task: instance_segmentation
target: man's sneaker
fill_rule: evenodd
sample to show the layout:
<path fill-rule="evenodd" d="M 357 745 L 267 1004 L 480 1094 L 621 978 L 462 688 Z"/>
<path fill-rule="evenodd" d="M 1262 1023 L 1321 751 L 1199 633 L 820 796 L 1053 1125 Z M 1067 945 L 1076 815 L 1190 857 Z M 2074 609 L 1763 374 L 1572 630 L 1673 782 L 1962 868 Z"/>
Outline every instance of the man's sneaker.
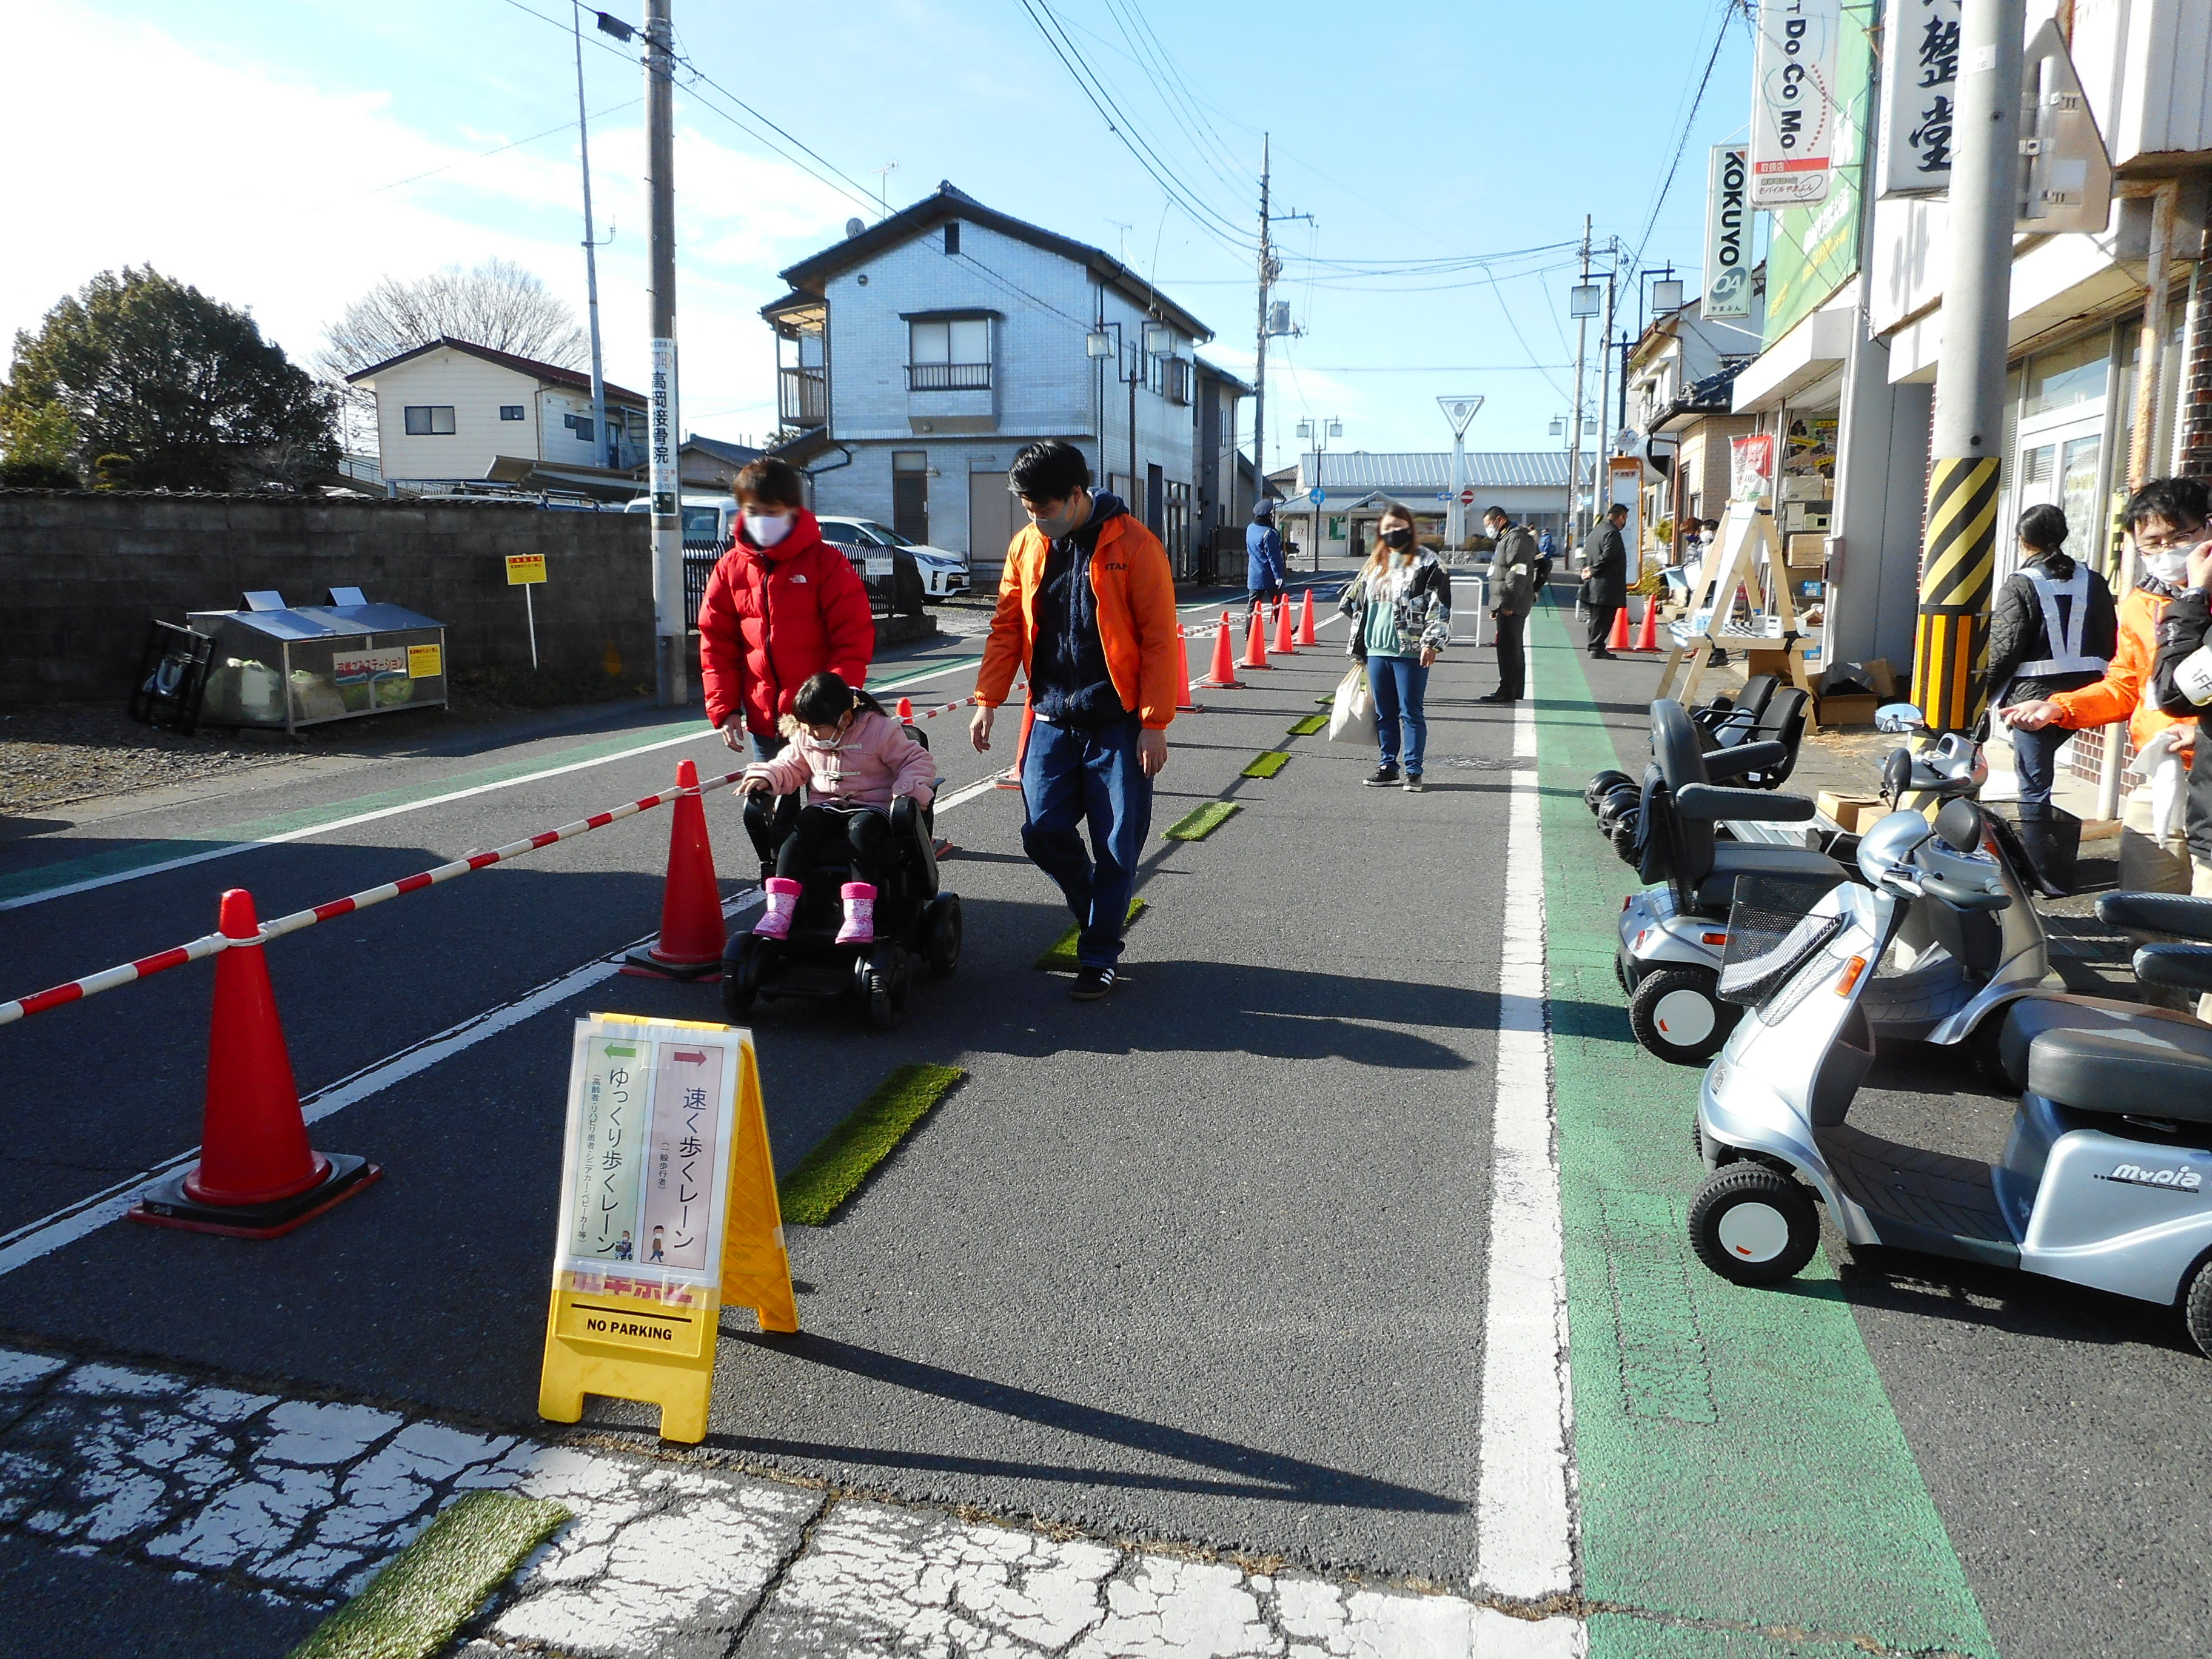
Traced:
<path fill-rule="evenodd" d="M 1112 966 L 1084 965 L 1079 968 L 1068 994 L 1073 1000 L 1092 1000 L 1105 998 L 1114 990 L 1118 980 L 1117 969 Z"/>
<path fill-rule="evenodd" d="M 1407 793 L 1423 793 L 1425 788 L 1422 776 L 1417 774 L 1409 774 L 1405 777 L 1402 787 Z"/>
<path fill-rule="evenodd" d="M 1364 781 L 1367 787 L 1386 787 L 1400 781 L 1400 769 L 1395 764 L 1384 764 L 1378 767 L 1376 772 Z"/>

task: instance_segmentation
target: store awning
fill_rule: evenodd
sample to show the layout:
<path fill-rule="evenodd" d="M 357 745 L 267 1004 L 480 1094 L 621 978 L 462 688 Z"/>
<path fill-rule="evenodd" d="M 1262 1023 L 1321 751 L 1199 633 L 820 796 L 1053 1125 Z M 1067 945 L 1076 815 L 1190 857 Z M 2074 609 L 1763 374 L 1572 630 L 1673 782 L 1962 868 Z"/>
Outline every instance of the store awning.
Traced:
<path fill-rule="evenodd" d="M 1777 343 L 1741 369 L 1734 385 L 1733 410 L 1739 414 L 1776 409 L 1796 393 L 1838 372 L 1850 349 L 1856 321 L 1855 307 L 1817 310 L 1802 320 Z"/>

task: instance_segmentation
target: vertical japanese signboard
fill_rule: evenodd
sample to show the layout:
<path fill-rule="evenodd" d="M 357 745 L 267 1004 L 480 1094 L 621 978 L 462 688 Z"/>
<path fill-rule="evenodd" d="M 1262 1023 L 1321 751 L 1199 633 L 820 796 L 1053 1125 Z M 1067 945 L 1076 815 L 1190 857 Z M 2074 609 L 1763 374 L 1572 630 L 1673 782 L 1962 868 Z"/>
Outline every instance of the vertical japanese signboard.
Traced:
<path fill-rule="evenodd" d="M 658 337 L 651 341 L 651 374 L 649 394 L 648 489 L 654 516 L 672 517 L 678 513 L 678 478 L 676 341 Z"/>
<path fill-rule="evenodd" d="M 1751 210 L 1747 201 L 1748 151 L 1741 146 L 1721 145 L 1711 151 L 1701 315 L 1709 321 L 1747 319 L 1753 313 L 1753 288 L 1751 276 Z"/>
<path fill-rule="evenodd" d="M 1959 68 L 1961 0 L 1889 0 L 1886 18 L 1880 196 L 1885 198 L 1934 194 L 1948 190 L 1952 166 L 1954 112 Z"/>
<path fill-rule="evenodd" d="M 1752 207 L 1765 209 L 1820 202 L 1827 194 L 1835 127 L 1834 71 L 1841 26 L 1841 0 L 1761 0 L 1759 14 L 1750 152 Z"/>
<path fill-rule="evenodd" d="M 561 1208 L 539 1411 L 551 1420 L 578 1421 L 586 1393 L 659 1404 L 663 1437 L 696 1442 L 704 1436 L 720 1310 L 724 1302 L 755 1307 L 766 1330 L 797 1328 L 750 1036 L 734 1027 L 594 1014 L 577 1022 L 564 1141 Z"/>

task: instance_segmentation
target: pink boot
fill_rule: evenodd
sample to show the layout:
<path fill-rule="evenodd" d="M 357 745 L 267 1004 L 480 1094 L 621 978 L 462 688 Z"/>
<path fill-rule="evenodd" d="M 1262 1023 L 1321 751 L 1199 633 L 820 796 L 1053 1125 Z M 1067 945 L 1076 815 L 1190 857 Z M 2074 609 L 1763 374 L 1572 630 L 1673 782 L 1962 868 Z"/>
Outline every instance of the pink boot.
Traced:
<path fill-rule="evenodd" d="M 804 885 L 798 880 L 772 876 L 766 882 L 766 905 L 764 912 L 751 931 L 757 936 L 781 940 L 787 938 Z"/>
<path fill-rule="evenodd" d="M 874 940 L 873 910 L 878 889 L 867 883 L 852 882 L 843 884 L 841 890 L 844 910 L 844 919 L 836 941 L 839 945 L 871 943 Z"/>

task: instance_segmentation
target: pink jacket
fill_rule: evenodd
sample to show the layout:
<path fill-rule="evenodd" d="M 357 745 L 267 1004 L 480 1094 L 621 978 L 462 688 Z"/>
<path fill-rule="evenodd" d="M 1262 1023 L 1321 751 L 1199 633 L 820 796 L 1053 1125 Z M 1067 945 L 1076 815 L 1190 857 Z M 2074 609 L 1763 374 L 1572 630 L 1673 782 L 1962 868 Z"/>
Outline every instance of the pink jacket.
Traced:
<path fill-rule="evenodd" d="M 896 719 L 863 709 L 858 713 L 842 738 L 835 744 L 823 745 L 787 715 L 783 722 L 790 744 L 775 759 L 747 766 L 745 775 L 768 778 L 774 793 L 781 794 L 807 787 L 810 801 L 871 806 L 888 811 L 895 796 L 911 795 L 920 806 L 929 805 L 936 769 L 929 750 L 909 736 Z"/>

